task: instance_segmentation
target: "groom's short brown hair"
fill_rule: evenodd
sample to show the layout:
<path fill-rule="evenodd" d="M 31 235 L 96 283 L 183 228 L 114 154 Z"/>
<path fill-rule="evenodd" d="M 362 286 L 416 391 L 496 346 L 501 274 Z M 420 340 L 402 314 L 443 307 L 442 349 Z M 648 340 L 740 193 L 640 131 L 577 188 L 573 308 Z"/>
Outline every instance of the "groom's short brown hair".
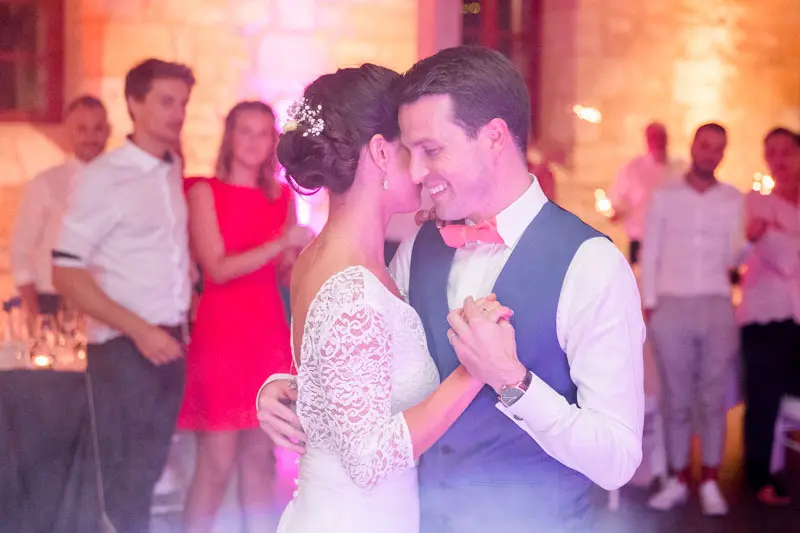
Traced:
<path fill-rule="evenodd" d="M 470 138 L 474 138 L 482 127 L 495 118 L 503 118 L 521 151 L 525 153 L 530 130 L 531 113 L 528 89 L 520 73 L 506 57 L 497 51 L 477 46 L 460 46 L 446 49 L 417 63 L 404 75 L 396 93 L 397 106 L 412 103 L 425 96 L 434 95 L 449 95 L 453 101 L 454 119 Z"/>

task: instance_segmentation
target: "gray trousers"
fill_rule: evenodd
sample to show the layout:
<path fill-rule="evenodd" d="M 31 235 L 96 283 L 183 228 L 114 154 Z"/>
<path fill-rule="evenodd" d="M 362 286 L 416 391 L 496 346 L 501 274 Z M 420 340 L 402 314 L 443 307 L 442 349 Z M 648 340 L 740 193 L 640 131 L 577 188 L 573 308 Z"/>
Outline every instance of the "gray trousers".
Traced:
<path fill-rule="evenodd" d="M 649 336 L 660 375 L 662 408 L 666 435 L 666 447 L 670 468 L 675 473 L 688 467 L 691 441 L 694 432 L 693 423 L 695 419 L 700 427 L 696 431 L 701 437 L 703 466 L 716 467 L 720 464 L 725 439 L 726 395 L 731 382 L 738 349 L 739 335 L 730 298 L 711 296 L 693 297 L 662 297 L 650 320 Z"/>

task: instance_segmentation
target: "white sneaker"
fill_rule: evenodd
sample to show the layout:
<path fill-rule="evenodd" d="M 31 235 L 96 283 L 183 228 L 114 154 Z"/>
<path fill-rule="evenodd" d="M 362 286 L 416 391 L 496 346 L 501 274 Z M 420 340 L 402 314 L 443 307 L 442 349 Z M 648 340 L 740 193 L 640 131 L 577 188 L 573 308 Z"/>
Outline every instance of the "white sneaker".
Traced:
<path fill-rule="evenodd" d="M 699 488 L 699 494 L 703 513 L 707 516 L 724 516 L 728 514 L 728 506 L 725 499 L 720 490 L 718 483 L 714 480 L 709 480 L 702 483 Z"/>
<path fill-rule="evenodd" d="M 688 498 L 689 492 L 688 486 L 674 477 L 670 477 L 664 483 L 660 491 L 650 498 L 648 502 L 648 507 L 655 510 L 662 511 L 667 511 L 679 505 L 685 504 Z"/>

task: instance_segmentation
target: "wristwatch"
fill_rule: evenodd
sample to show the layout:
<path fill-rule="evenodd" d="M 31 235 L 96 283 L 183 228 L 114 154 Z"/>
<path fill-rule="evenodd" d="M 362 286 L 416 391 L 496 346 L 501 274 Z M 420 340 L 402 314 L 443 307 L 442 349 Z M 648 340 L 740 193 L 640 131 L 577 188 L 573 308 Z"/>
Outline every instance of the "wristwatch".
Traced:
<path fill-rule="evenodd" d="M 500 402 L 506 407 L 510 407 L 515 403 L 523 396 L 530 386 L 533 376 L 532 372 L 528 371 L 525 376 L 524 380 L 514 385 L 506 385 L 501 389 L 499 397 Z"/>

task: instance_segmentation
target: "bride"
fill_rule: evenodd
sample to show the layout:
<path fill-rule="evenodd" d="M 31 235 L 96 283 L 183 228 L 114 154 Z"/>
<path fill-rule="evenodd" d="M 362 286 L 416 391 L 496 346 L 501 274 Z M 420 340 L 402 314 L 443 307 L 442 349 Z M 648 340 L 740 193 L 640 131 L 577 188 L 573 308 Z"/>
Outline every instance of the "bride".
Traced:
<path fill-rule="evenodd" d="M 399 142 L 399 128 L 390 90 L 400 75 L 386 68 L 368 64 L 321 76 L 306 89 L 303 100 L 294 105 L 276 150 L 290 182 L 304 190 L 326 189 L 330 196 L 329 220 L 317 239 L 307 247 L 295 265 L 291 285 L 292 343 L 298 370 L 297 412 L 307 439 L 299 466 L 298 490 L 282 517 L 278 533 L 418 533 L 419 523 L 416 461 L 457 419 L 483 386 L 461 367 L 440 384 L 437 369 L 428 352 L 421 320 L 399 292 L 384 265 L 384 228 L 391 214 L 412 212 L 420 206 L 421 185 L 413 183 L 408 172 L 408 154 Z M 508 312 L 493 299 L 483 303 L 499 315 Z"/>

